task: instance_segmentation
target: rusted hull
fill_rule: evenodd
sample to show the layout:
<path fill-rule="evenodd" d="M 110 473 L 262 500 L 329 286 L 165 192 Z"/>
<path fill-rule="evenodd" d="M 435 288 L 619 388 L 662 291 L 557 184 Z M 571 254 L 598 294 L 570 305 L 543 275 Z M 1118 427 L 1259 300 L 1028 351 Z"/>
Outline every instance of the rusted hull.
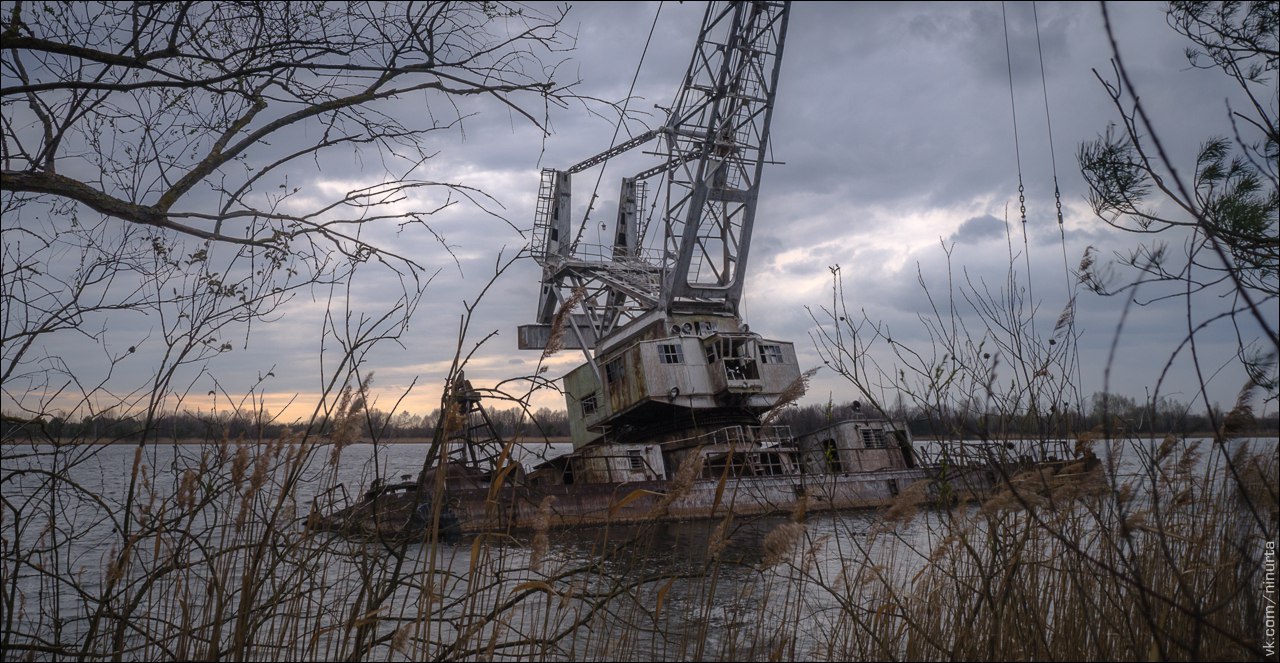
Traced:
<path fill-rule="evenodd" d="M 371 538 L 415 538 L 428 533 L 428 523 L 438 523 L 443 535 L 614 524 L 634 524 L 715 518 L 731 513 L 740 516 L 793 512 L 803 502 L 804 511 L 817 511 L 881 507 L 903 498 L 926 502 L 972 498 L 986 492 L 996 480 L 985 471 L 968 471 L 941 478 L 931 467 L 847 474 L 732 477 L 697 480 L 682 488 L 669 481 L 647 481 L 607 484 L 483 487 L 448 490 L 440 509 L 434 509 L 429 501 L 419 502 L 415 491 L 381 495 L 327 517 L 314 519 L 312 525 L 315 529 Z"/>

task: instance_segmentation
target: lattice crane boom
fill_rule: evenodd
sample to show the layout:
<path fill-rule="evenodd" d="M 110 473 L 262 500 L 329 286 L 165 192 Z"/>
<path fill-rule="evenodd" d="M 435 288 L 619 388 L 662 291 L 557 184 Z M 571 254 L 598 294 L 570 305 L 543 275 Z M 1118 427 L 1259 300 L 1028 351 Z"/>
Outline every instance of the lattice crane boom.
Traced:
<path fill-rule="evenodd" d="M 561 322 L 571 325 L 564 344 L 588 350 L 604 337 L 624 335 L 632 322 L 652 314 L 711 313 L 738 317 L 763 166 L 767 158 L 770 123 L 789 14 L 789 2 L 712 2 L 707 5 L 694 54 L 665 123 L 565 170 L 544 170 L 534 222 L 533 256 L 544 269 L 535 324 L 520 327 L 521 348 L 544 349 L 559 311 Z M 660 139 L 661 163 L 623 180 L 610 247 L 587 248 L 573 239 L 571 176 L 656 139 Z M 662 211 L 658 224 L 641 222 L 651 179 L 663 174 L 657 209 Z"/>

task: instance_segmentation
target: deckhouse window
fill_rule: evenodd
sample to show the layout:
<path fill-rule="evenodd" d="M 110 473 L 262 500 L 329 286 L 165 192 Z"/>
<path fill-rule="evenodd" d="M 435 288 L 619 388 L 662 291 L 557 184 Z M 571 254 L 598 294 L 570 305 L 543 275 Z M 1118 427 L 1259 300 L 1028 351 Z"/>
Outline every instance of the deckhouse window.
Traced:
<path fill-rule="evenodd" d="M 584 416 L 589 416 L 595 413 L 598 408 L 598 402 L 596 393 L 593 392 L 585 397 L 580 402 L 582 412 Z"/>
<path fill-rule="evenodd" d="M 683 364 L 684 360 L 682 344 L 658 344 L 658 351 L 660 363 L 665 364 Z"/>
<path fill-rule="evenodd" d="M 867 429 L 865 428 L 860 430 L 862 440 L 865 447 L 871 449 L 879 449 L 888 448 L 887 439 L 883 429 Z"/>
<path fill-rule="evenodd" d="M 767 364 L 783 364 L 783 359 L 782 346 L 775 344 L 760 344 L 760 358 L 762 363 Z"/>
<path fill-rule="evenodd" d="M 612 385 L 621 381 L 624 375 L 623 358 L 619 357 L 607 363 L 605 367 L 606 377 L 608 384 Z"/>

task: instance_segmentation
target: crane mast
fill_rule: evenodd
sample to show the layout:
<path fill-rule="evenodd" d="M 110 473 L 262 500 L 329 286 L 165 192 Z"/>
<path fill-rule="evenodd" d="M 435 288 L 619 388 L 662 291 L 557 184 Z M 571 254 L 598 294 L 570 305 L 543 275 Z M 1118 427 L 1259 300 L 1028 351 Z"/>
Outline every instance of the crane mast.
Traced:
<path fill-rule="evenodd" d="M 531 251 L 543 270 L 534 324 L 519 327 L 520 348 L 550 351 L 563 347 L 583 349 L 587 362 L 564 378 L 575 446 L 654 433 L 654 420 L 677 432 L 698 418 L 758 418 L 799 375 L 792 344 L 762 340 L 742 323 L 739 312 L 763 169 L 768 159 L 769 131 L 788 20 L 789 2 L 709 2 L 687 72 L 664 124 L 564 170 L 544 169 L 538 196 Z M 572 221 L 572 176 L 656 140 L 659 163 L 622 181 L 610 245 L 583 245 Z M 659 192 L 647 217 L 651 182 Z"/>
<path fill-rule="evenodd" d="M 661 306 L 672 313 L 690 307 L 696 310 L 715 310 L 736 315 L 740 301 L 763 168 L 788 15 L 787 4 L 750 2 L 710 6 L 707 12 L 691 64 L 664 133 L 670 158 L 664 256 L 674 256 L 674 264 L 665 265 Z M 713 39 L 723 24 L 727 29 L 725 44 Z"/>

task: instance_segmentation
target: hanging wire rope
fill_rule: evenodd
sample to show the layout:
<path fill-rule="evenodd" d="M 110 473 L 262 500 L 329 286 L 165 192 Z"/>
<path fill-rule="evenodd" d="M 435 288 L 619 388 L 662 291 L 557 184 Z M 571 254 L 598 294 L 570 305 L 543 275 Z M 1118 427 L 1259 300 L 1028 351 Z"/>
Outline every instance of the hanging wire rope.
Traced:
<path fill-rule="evenodd" d="M 1039 355 L 1040 339 L 1036 327 L 1036 311 L 1038 307 L 1034 293 L 1027 228 L 1025 196 L 1022 174 L 1019 136 L 1016 113 L 1015 91 L 1012 72 L 1012 58 L 1006 7 L 1002 1 L 1002 16 L 1005 38 L 1013 132 L 1015 144 L 1015 156 L 1019 183 L 1018 187 L 1023 245 L 1023 252 L 1026 283 L 1026 294 L 1024 300 L 1016 293 L 1013 270 L 1010 270 L 1009 313 L 1014 315 L 1017 302 L 1030 302 L 1030 316 L 1028 322 L 1030 337 L 1028 341 L 1033 347 L 1024 349 L 1022 335 L 1015 335 L 1016 351 L 1025 356 L 1028 350 Z M 1033 411 L 1040 411 L 1040 387 L 1045 384 L 1037 381 L 1043 371 L 1036 371 L 1035 373 L 1026 375 L 1029 403 Z M 1054 341 L 1051 337 L 1048 344 L 1053 345 Z"/>
<path fill-rule="evenodd" d="M 1043 51 L 1038 22 L 1038 9 L 1033 1 L 1032 6 L 1037 42 L 1037 46 L 1042 84 L 1042 89 L 1053 179 L 1057 223 L 1059 227 L 1063 256 L 1064 272 L 1067 277 L 1069 295 L 1070 293 L 1070 272 L 1065 243 L 1064 219 L 1056 163 L 1056 153 L 1053 138 L 1053 134 L 1049 100 L 1047 90 L 1047 77 L 1045 73 Z"/>
<path fill-rule="evenodd" d="M 1011 108 L 1013 123 L 1013 131 L 1015 143 L 1015 157 L 1018 175 L 1018 185 L 1021 219 L 1025 227 L 1026 221 L 1025 191 L 1023 183 L 1020 155 L 1020 145 L 1016 115 L 1016 105 L 1014 95 L 1014 88 L 1012 72 L 1012 61 L 1007 16 L 1004 2 L 1002 2 L 1002 18 L 1004 30 Z"/>
<path fill-rule="evenodd" d="M 610 142 L 611 148 L 618 145 L 618 135 L 625 120 L 627 110 L 630 102 L 633 97 L 635 87 L 654 34 L 664 3 L 660 1 L 657 9 L 632 80 L 617 121 Z M 593 190 L 586 212 L 570 249 L 571 253 L 576 251 L 589 220 L 598 196 L 598 192 L 608 161 L 607 156 L 601 164 Z"/>
<path fill-rule="evenodd" d="M 1050 108 L 1047 91 L 1047 79 L 1044 68 L 1044 56 L 1038 22 L 1038 11 L 1035 1 L 1032 5 L 1037 42 L 1037 46 L 1042 84 L 1043 95 L 1053 178 L 1057 220 L 1059 226 L 1063 226 L 1063 217 L 1061 200 L 1056 167 L 1056 155 L 1053 140 L 1052 124 L 1050 114 Z"/>
<path fill-rule="evenodd" d="M 1074 352 L 1075 344 L 1074 307 L 1076 291 L 1073 284 L 1065 239 L 1064 219 L 1056 163 L 1056 152 L 1054 146 L 1050 104 L 1047 89 L 1047 77 L 1045 73 L 1043 51 L 1039 27 L 1037 6 L 1034 1 L 1032 5 L 1037 41 L 1037 46 L 1042 82 L 1042 89 L 1053 178 L 1056 215 L 1060 238 L 1060 244 L 1063 262 L 1064 284 L 1067 291 L 1069 311 L 1065 311 L 1067 334 L 1073 354 L 1068 370 L 1075 373 L 1075 384 L 1081 384 L 1082 374 L 1078 353 Z"/>
<path fill-rule="evenodd" d="M 1007 16 L 1004 3 L 1002 1 L 1002 17 L 1004 28 L 1012 118 L 1012 122 L 1015 145 L 1015 157 L 1018 174 L 1018 186 L 1021 222 L 1024 247 L 1024 260 L 1026 268 L 1027 288 L 1028 295 L 1034 303 L 1031 269 L 1029 254 L 1029 244 L 1027 236 L 1027 222 L 1025 198 L 1020 155 L 1020 144 L 1016 112 L 1015 93 L 1012 72 L 1012 61 Z M 1031 324 L 1034 338 L 1034 317 Z"/>

